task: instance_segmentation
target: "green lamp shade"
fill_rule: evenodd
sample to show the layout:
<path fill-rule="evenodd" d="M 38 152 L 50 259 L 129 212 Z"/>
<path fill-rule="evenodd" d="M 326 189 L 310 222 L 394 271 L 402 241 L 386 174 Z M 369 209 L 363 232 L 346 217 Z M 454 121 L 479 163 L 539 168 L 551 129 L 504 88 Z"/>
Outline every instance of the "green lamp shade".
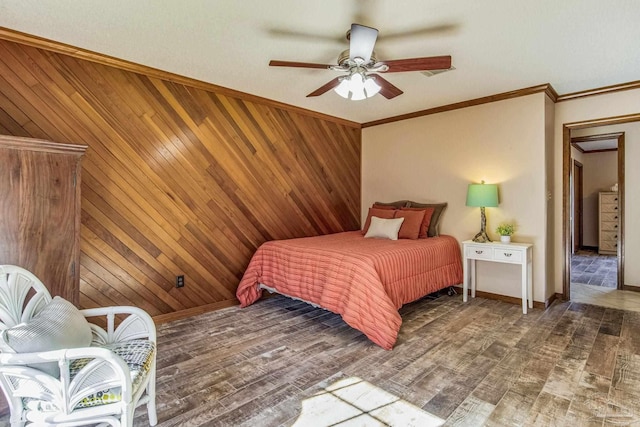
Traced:
<path fill-rule="evenodd" d="M 498 207 L 498 189 L 497 184 L 469 184 L 468 189 L 466 202 L 466 206 L 475 207 Z"/>

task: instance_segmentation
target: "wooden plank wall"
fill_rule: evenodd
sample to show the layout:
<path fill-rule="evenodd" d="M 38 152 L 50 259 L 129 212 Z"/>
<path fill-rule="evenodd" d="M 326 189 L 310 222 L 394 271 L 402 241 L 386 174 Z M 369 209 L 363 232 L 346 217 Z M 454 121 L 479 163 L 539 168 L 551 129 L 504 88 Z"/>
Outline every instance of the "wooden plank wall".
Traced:
<path fill-rule="evenodd" d="M 80 304 L 83 308 L 112 305 L 136 305 L 158 318 L 170 318 L 172 313 L 202 307 L 224 306 L 236 303 L 234 291 L 256 247 L 268 240 L 307 236 L 358 229 L 360 218 L 360 127 L 262 101 L 182 84 L 0 39 L 0 134 L 41 138 L 57 142 L 88 145 L 87 155 L 83 158 Z M 184 273 L 187 286 L 176 289 L 175 276 Z"/>

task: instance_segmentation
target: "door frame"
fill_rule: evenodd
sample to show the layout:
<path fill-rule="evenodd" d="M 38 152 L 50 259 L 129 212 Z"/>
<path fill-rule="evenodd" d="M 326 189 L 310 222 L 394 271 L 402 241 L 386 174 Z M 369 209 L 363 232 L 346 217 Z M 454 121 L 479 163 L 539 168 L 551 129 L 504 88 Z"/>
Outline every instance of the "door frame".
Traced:
<path fill-rule="evenodd" d="M 573 167 L 572 171 L 573 175 L 573 192 L 572 196 L 573 200 L 573 210 L 572 214 L 573 220 L 573 240 L 572 253 L 574 253 L 583 246 L 583 164 L 573 158 Z"/>
<path fill-rule="evenodd" d="M 588 120 L 563 124 L 562 130 L 563 136 L 563 189 L 562 209 L 563 213 L 562 225 L 564 258 L 562 275 L 563 279 L 563 300 L 570 300 L 570 279 L 571 247 L 572 249 L 570 216 L 571 208 L 570 178 L 571 168 L 571 130 L 628 123 L 640 121 L 640 113 L 628 115 Z M 624 133 L 618 139 L 618 186 L 620 213 L 618 220 L 618 250 L 617 254 L 618 272 L 618 289 L 624 289 L 625 237 L 624 229 L 625 185 L 624 179 L 625 165 Z"/>

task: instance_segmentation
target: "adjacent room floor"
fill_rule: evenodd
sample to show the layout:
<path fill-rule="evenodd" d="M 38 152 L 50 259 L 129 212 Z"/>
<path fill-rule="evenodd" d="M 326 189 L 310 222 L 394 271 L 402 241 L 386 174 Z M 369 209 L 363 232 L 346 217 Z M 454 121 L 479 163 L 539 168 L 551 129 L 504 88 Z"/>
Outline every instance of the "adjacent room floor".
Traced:
<path fill-rule="evenodd" d="M 379 348 L 332 313 L 279 296 L 264 300 L 244 309 L 234 307 L 159 326 L 158 414 L 161 426 L 239 426 L 420 425 L 498 426 L 509 425 L 566 425 L 595 426 L 640 424 L 640 313 L 569 302 L 556 302 L 547 310 L 534 309 L 524 316 L 519 305 L 477 298 L 463 304 L 460 296 L 442 296 L 435 300 L 424 299 L 401 308 L 403 324 L 397 345 L 391 352 Z M 139 408 L 134 425 L 148 426 L 145 412 Z"/>
<path fill-rule="evenodd" d="M 599 255 L 596 250 L 582 249 L 571 256 L 571 283 L 586 284 L 610 288 L 617 288 L 617 257 L 614 255 Z"/>
<path fill-rule="evenodd" d="M 613 255 L 599 255 L 595 250 L 580 250 L 571 257 L 571 300 L 576 302 L 634 311 L 640 311 L 640 292 L 617 290 L 617 258 Z"/>
<path fill-rule="evenodd" d="M 634 291 L 620 290 L 600 286 L 580 284 L 571 283 L 571 300 L 578 303 L 591 304 L 606 307 L 640 312 L 640 292 Z"/>

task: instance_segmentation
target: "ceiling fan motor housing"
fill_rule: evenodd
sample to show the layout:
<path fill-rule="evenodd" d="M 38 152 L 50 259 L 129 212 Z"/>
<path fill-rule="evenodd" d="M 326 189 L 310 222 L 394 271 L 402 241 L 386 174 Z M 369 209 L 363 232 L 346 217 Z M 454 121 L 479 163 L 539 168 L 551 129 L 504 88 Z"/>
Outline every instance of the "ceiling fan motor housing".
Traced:
<path fill-rule="evenodd" d="M 359 64 L 355 61 L 350 59 L 350 50 L 346 49 L 340 53 L 338 57 L 337 62 L 341 67 L 350 68 L 354 66 L 360 66 L 364 67 L 369 66 L 373 66 L 377 61 L 377 57 L 375 51 L 372 51 L 369 63 L 363 63 Z M 356 59 L 361 59 L 360 57 Z"/>

